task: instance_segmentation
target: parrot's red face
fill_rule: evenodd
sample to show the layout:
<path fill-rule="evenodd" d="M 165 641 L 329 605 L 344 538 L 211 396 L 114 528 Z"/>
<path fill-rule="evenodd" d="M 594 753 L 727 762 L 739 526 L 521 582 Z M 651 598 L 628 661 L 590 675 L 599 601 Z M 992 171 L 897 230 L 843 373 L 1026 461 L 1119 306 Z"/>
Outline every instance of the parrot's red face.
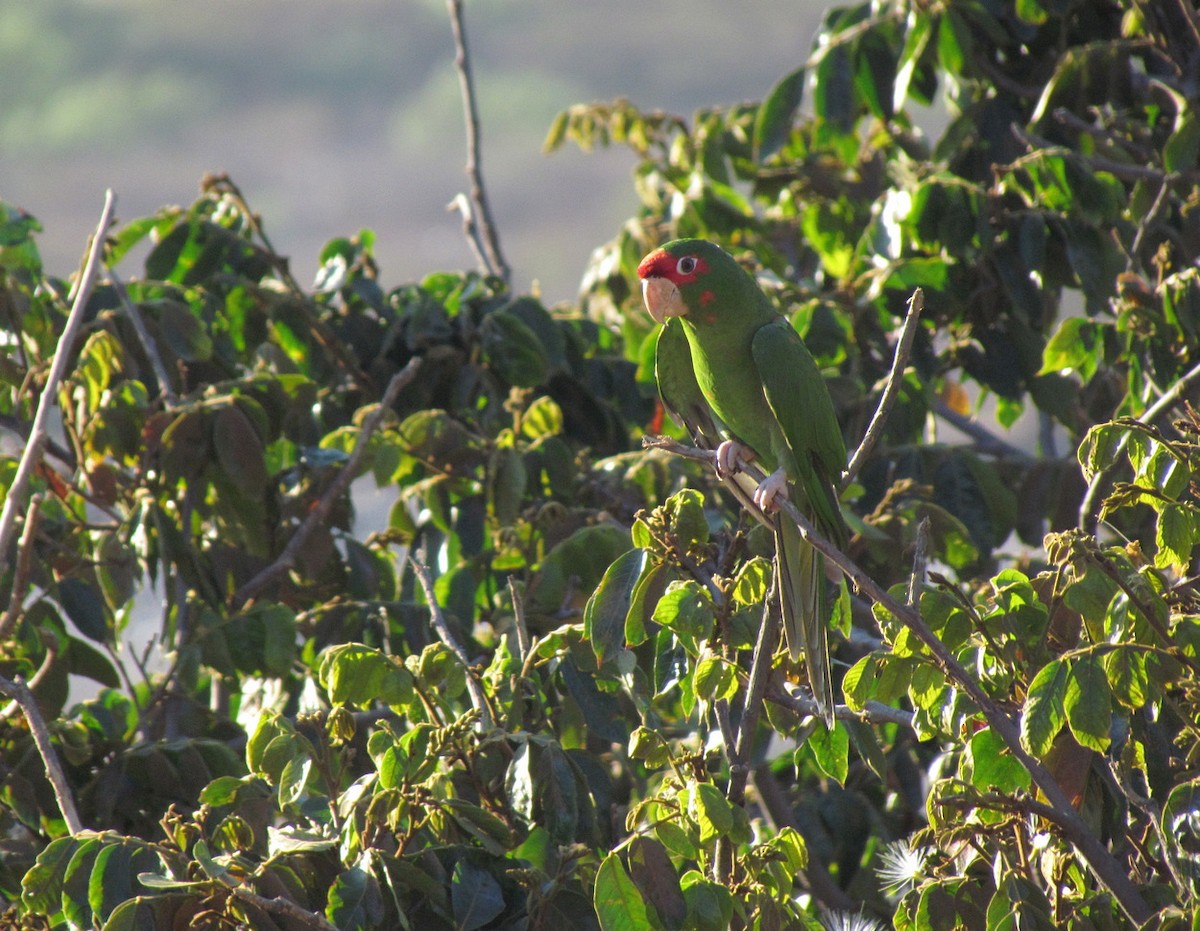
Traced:
<path fill-rule="evenodd" d="M 709 265 L 702 257 L 691 253 L 675 254 L 661 248 L 648 254 L 639 265 L 637 273 L 642 280 L 643 300 L 652 318 L 661 325 L 669 317 L 686 315 L 691 309 L 685 301 L 682 289 L 694 284 L 709 272 Z M 711 300 L 712 291 L 705 291 L 700 294 L 700 303 L 706 303 L 706 297 Z"/>

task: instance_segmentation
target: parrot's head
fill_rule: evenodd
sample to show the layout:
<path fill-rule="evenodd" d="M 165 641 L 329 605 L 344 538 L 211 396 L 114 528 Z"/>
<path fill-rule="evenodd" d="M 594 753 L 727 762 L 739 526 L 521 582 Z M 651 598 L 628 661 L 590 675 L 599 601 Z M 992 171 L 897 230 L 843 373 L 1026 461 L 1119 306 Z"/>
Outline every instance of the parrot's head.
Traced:
<path fill-rule="evenodd" d="M 692 323 L 699 323 L 701 316 L 718 310 L 718 299 L 738 277 L 750 278 L 732 257 L 713 243 L 698 239 L 683 239 L 670 242 L 645 256 L 636 271 L 642 282 L 643 298 L 647 309 L 656 322 L 661 323 L 673 316 L 687 317 Z"/>

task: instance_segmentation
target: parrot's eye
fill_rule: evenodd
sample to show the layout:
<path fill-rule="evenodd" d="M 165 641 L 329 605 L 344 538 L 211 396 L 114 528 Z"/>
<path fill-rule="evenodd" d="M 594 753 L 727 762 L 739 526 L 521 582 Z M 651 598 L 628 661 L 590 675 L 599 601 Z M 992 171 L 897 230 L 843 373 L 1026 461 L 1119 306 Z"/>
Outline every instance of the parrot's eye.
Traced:
<path fill-rule="evenodd" d="M 680 258 L 677 264 L 677 272 L 682 275 L 690 275 L 695 272 L 697 265 L 697 259 L 693 256 L 685 256 Z"/>

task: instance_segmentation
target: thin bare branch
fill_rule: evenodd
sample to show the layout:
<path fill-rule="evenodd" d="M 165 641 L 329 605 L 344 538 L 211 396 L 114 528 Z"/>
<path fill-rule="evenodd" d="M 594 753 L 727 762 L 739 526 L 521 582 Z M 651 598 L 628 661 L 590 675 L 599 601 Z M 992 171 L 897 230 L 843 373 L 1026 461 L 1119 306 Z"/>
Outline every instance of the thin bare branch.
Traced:
<path fill-rule="evenodd" d="M 146 326 L 140 311 L 129 297 L 127 290 L 115 271 L 110 268 L 107 273 L 110 281 L 144 351 L 148 357 L 164 401 L 168 408 L 178 405 L 178 397 L 174 391 L 169 374 L 159 352 L 155 341 Z"/>
<path fill-rule="evenodd" d="M 0 621 L 0 641 L 7 637 L 20 617 L 28 591 L 32 556 L 34 547 L 33 541 L 40 519 L 41 494 L 35 494 L 31 499 L 25 518 L 23 531 L 17 546 L 17 560 L 8 607 Z"/>
<path fill-rule="evenodd" d="M 521 592 L 515 575 L 508 575 L 508 586 L 513 605 L 514 615 L 514 622 L 517 638 L 518 654 L 523 666 L 527 660 L 532 646 L 525 614 L 523 596 Z"/>
<path fill-rule="evenodd" d="M 335 503 L 345 494 L 356 475 L 372 437 L 381 425 L 399 394 L 416 376 L 421 364 L 421 357 L 415 357 L 391 379 L 377 408 L 364 419 L 352 451 L 336 477 L 292 537 L 278 558 L 246 583 L 235 593 L 232 600 L 235 607 L 241 607 L 294 568 L 302 549 L 311 535 L 327 522 Z"/>
<path fill-rule="evenodd" d="M 860 712 L 844 704 L 835 706 L 835 717 L 840 721 L 873 724 L 894 723 L 906 728 L 912 729 L 914 716 L 912 712 L 890 706 L 877 701 L 869 701 Z M 817 716 L 820 712 L 814 699 L 803 694 L 789 690 L 782 683 L 775 682 L 766 691 L 764 699 L 803 716 Z"/>
<path fill-rule="evenodd" d="M 1005 441 L 971 418 L 960 414 L 939 398 L 934 398 L 933 411 L 936 415 L 949 423 L 974 441 L 979 452 L 1025 463 L 1035 463 L 1036 458 L 1024 450 Z"/>
<path fill-rule="evenodd" d="M 9 552 L 16 530 L 16 521 L 25 506 L 29 485 L 47 442 L 49 418 L 58 390 L 72 357 L 72 351 L 99 269 L 107 229 L 111 223 L 116 200 L 112 189 L 106 191 L 105 202 L 74 297 L 73 304 L 58 343 L 46 382 L 42 389 L 28 441 L 7 494 L 0 518 L 0 577 L 7 572 L 9 565 Z"/>
<path fill-rule="evenodd" d="M 914 547 L 913 566 L 906 598 L 908 606 L 915 609 L 919 609 L 920 595 L 925 583 L 928 563 L 928 551 L 931 528 L 931 522 L 929 517 L 925 516 L 917 524 Z"/>
<path fill-rule="evenodd" d="M 268 898 L 254 892 L 244 885 L 237 885 L 230 890 L 234 897 L 276 916 L 321 931 L 336 931 L 336 927 L 318 913 L 309 911 L 292 901 L 281 896 Z"/>
<path fill-rule="evenodd" d="M 69 784 L 50 738 L 46 724 L 35 698 L 21 677 L 11 680 L 0 676 L 0 692 L 17 703 L 22 710 L 39 754 L 42 760 L 68 831 L 74 836 L 83 830 L 83 825 L 77 812 Z"/>
<path fill-rule="evenodd" d="M 469 180 L 470 211 L 463 210 L 464 219 L 472 229 L 468 238 L 473 240 L 477 253 L 484 257 L 486 271 L 508 282 L 510 278 L 510 269 L 503 255 L 483 182 L 479 118 L 467 45 L 461 0 L 447 0 L 455 47 L 455 66 L 458 74 L 464 114 L 467 151 L 466 173 Z"/>
<path fill-rule="evenodd" d="M 410 555 L 409 561 L 422 588 L 431 613 L 431 623 L 439 638 L 454 654 L 464 668 L 469 695 L 473 706 L 480 718 L 479 725 L 480 732 L 488 732 L 494 728 L 494 718 L 484 690 L 472 671 L 469 657 L 464 648 L 454 635 L 447 622 L 436 597 L 433 580 L 428 567 Z"/>
<path fill-rule="evenodd" d="M 918 327 L 919 319 L 924 307 L 924 294 L 922 289 L 917 287 L 908 301 L 908 309 L 898 338 L 891 368 L 877 408 L 859 445 L 841 478 L 841 487 L 845 487 L 854 481 L 882 434 L 898 395 Z"/>

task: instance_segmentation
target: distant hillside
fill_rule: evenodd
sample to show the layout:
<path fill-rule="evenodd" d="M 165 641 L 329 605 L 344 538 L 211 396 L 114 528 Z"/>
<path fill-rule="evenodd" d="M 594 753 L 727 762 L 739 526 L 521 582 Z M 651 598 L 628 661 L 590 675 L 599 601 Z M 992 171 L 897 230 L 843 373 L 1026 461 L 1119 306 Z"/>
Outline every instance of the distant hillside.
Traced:
<path fill-rule="evenodd" d="M 304 280 L 313 273 L 316 253 L 326 240 L 367 226 L 377 230 L 385 280 L 393 284 L 443 267 L 471 265 L 457 222 L 444 207 L 463 186 L 462 122 L 445 8 L 440 2 L 268 0 L 175 4 L 3 0 L 0 4 L 0 100 L 1 196 L 36 214 L 46 226 L 41 249 L 51 269 L 64 274 L 75 266 L 107 185 L 117 189 L 122 219 L 190 200 L 205 171 L 228 171 L 267 220 L 268 231 Z M 549 300 L 571 298 L 587 256 L 635 207 L 626 153 L 540 155 L 541 140 L 554 113 L 575 102 L 620 96 L 687 115 L 698 106 L 760 98 L 774 81 L 805 58 L 821 7 L 778 0 L 737 6 L 717 0 L 588 4 L 507 1 L 468 4 L 468 28 L 483 110 L 486 177 L 518 284 L 538 277 Z"/>

